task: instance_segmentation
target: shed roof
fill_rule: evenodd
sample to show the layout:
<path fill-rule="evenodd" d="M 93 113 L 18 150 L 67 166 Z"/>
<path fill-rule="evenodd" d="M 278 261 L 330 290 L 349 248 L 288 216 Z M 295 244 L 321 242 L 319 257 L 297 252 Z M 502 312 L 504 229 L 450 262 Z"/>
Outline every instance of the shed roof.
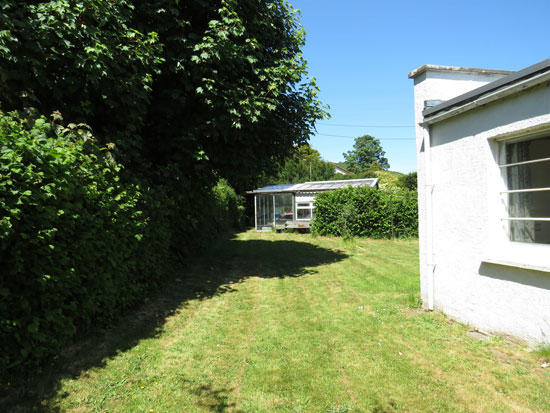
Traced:
<path fill-rule="evenodd" d="M 281 192 L 285 191 L 290 188 L 295 186 L 297 184 L 277 184 L 275 185 L 269 185 L 255 190 L 250 192 Z"/>
<path fill-rule="evenodd" d="M 351 186 L 352 187 L 366 186 L 375 187 L 378 182 L 378 178 L 369 178 L 365 179 L 338 180 L 309 182 L 295 184 L 270 185 L 247 192 L 251 194 L 262 193 L 280 193 L 285 192 L 289 193 L 304 192 L 319 192 L 347 187 Z"/>

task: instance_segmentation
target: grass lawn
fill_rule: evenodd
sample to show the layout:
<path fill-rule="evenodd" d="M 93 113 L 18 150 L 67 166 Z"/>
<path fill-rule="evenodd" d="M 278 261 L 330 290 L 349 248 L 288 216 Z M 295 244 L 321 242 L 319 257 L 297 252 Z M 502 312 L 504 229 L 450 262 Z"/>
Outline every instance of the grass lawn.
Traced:
<path fill-rule="evenodd" d="M 223 242 L 197 261 L 137 310 L 124 316 L 118 325 L 65 350 L 53 368 L 24 388 L 18 388 L 0 402 L 16 411 L 38 410 L 57 411 L 188 412 L 226 411 L 231 412 L 389 412 L 400 411 L 425 412 L 471 411 L 475 412 L 550 411 L 550 368 L 542 369 L 543 356 L 495 337 L 485 341 L 468 336 L 469 327 L 451 320 L 436 312 L 425 312 L 419 308 L 418 246 L 415 240 L 394 241 L 358 239 L 351 245 L 336 239 L 306 235 L 245 232 Z"/>

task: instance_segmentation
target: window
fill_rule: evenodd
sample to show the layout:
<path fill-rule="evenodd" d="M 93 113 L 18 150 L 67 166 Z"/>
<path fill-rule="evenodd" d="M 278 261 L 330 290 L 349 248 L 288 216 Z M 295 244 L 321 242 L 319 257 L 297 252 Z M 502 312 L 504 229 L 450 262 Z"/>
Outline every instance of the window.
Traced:
<path fill-rule="evenodd" d="M 296 206 L 296 214 L 297 220 L 311 220 L 314 215 L 314 210 L 313 201 L 309 202 L 298 202 Z"/>
<path fill-rule="evenodd" d="M 292 194 L 287 193 L 283 194 L 274 194 L 275 216 L 275 225 L 283 225 L 287 222 L 293 220 L 293 198 Z"/>
<path fill-rule="evenodd" d="M 274 216 L 274 202 L 272 194 L 259 194 L 255 196 L 256 202 L 256 227 L 259 228 L 269 227 L 273 226 Z"/>
<path fill-rule="evenodd" d="M 506 185 L 506 190 L 501 193 L 507 206 L 508 216 L 504 219 L 508 221 L 509 240 L 513 241 L 544 244 L 550 244 L 550 135 L 536 138 L 518 140 L 505 144 L 503 159 L 500 166 Z"/>
<path fill-rule="evenodd" d="M 311 209 L 309 208 L 297 208 L 297 219 L 300 220 L 304 220 L 311 219 Z"/>

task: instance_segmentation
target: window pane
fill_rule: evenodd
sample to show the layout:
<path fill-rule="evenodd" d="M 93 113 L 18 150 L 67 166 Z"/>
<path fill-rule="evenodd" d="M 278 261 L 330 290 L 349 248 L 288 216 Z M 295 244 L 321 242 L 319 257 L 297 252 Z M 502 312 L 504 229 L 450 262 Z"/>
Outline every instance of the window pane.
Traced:
<path fill-rule="evenodd" d="M 538 163 L 506 167 L 506 174 L 507 186 L 509 190 L 525 190 L 550 187 L 550 162 L 544 161 Z M 516 193 L 508 194 L 509 205 L 508 212 L 510 217 L 519 218 L 550 218 L 550 191 Z M 514 143 L 506 144 L 506 163 L 515 163 L 542 159 L 550 157 L 550 137 L 544 137 Z M 510 241 L 550 244 L 550 221 L 510 221 Z"/>
<path fill-rule="evenodd" d="M 311 209 L 307 208 L 309 209 L 297 209 L 297 219 L 311 219 Z"/>
<path fill-rule="evenodd" d="M 293 198 L 292 194 L 274 194 L 275 200 L 275 220 L 276 224 L 283 224 L 293 219 Z"/>
<path fill-rule="evenodd" d="M 550 222 L 546 221 L 510 221 L 510 240 L 518 242 L 529 242 L 546 244 L 550 244 Z"/>
<path fill-rule="evenodd" d="M 273 195 L 268 195 L 262 194 L 257 196 L 257 211 L 256 209 L 257 217 L 257 224 L 259 227 L 268 226 L 272 226 L 273 222 Z"/>
<path fill-rule="evenodd" d="M 522 218 L 536 217 L 550 218 L 550 191 L 543 191 L 539 192 L 519 193 L 509 194 L 509 216 L 512 217 L 524 217 Z"/>
<path fill-rule="evenodd" d="M 550 137 L 545 137 L 507 144 L 506 147 L 506 163 L 512 163 L 533 160 L 550 157 Z"/>
<path fill-rule="evenodd" d="M 550 187 L 550 162 L 545 161 L 538 163 L 508 167 L 507 168 L 507 175 L 508 189 L 512 190 Z"/>

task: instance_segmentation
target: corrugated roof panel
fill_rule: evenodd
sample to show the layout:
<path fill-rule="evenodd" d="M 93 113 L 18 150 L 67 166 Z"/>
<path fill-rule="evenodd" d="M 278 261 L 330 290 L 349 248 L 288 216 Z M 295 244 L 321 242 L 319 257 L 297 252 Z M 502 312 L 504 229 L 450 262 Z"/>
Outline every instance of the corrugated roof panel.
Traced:
<path fill-rule="evenodd" d="M 366 179 L 343 180 L 329 181 L 308 182 L 299 184 L 287 184 L 269 185 L 247 193 L 265 193 L 288 192 L 318 192 L 342 188 L 350 186 L 354 187 L 363 186 L 368 186 L 372 187 L 376 186 L 378 179 L 376 178 L 370 178 Z"/>
<path fill-rule="evenodd" d="M 296 184 L 279 184 L 275 185 L 270 185 L 260 188 L 257 189 L 253 192 L 276 192 L 285 190 L 290 188 L 294 186 Z"/>
<path fill-rule="evenodd" d="M 349 186 L 355 187 L 362 186 L 369 186 L 374 187 L 377 182 L 377 178 L 371 178 L 367 179 L 345 180 L 334 181 L 330 181 L 308 182 L 302 184 L 298 184 L 291 190 L 296 192 L 315 191 L 322 191 L 331 190 L 348 187 Z"/>

